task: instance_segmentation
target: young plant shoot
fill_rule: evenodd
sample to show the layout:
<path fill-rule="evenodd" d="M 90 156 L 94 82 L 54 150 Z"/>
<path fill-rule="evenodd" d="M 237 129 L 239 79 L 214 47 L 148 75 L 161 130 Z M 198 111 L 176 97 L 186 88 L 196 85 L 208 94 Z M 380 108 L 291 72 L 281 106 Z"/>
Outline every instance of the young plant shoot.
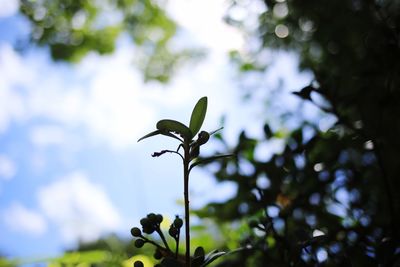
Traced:
<path fill-rule="evenodd" d="M 206 115 L 207 109 L 207 97 L 201 97 L 193 109 L 188 127 L 177 120 L 165 119 L 158 121 L 156 125 L 156 130 L 140 138 L 138 142 L 147 138 L 159 135 L 163 135 L 178 140 L 179 144 L 176 150 L 163 150 L 152 154 L 153 157 L 158 157 L 166 153 L 173 153 L 179 155 L 182 160 L 183 166 L 184 190 L 184 212 L 185 216 L 184 220 L 185 228 L 185 255 L 181 256 L 178 254 L 180 230 L 183 225 L 182 219 L 177 216 L 169 229 L 169 234 L 175 242 L 175 251 L 171 250 L 159 226 L 163 220 L 162 216 L 151 213 L 141 220 L 142 230 L 136 227 L 132 228 L 131 233 L 136 238 L 135 243 L 135 247 L 141 247 L 146 243 L 153 244 L 156 248 L 156 252 L 154 256 L 157 260 L 161 260 L 159 266 L 194 267 L 206 266 L 220 256 L 224 255 L 224 252 L 215 251 L 206 255 L 202 247 L 198 247 L 195 251 L 193 257 L 191 257 L 190 250 L 190 229 L 189 206 L 189 176 L 192 169 L 197 165 L 219 159 L 232 156 L 231 154 L 218 155 L 200 160 L 199 157 L 201 145 L 207 144 L 209 137 L 221 129 L 212 132 L 200 131 Z M 163 243 L 161 245 L 143 236 L 142 232 L 148 234 L 155 232 L 159 235 Z M 143 266 L 142 262 L 135 262 L 136 267 Z"/>

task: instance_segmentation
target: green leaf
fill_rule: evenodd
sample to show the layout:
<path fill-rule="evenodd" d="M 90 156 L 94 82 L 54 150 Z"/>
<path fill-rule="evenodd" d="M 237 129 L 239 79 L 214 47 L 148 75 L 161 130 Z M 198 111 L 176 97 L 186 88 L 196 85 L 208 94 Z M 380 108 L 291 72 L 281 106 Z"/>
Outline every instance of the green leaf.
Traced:
<path fill-rule="evenodd" d="M 201 266 L 202 267 L 204 267 L 208 265 L 217 259 L 222 256 L 233 254 L 243 250 L 249 249 L 245 247 L 241 247 L 234 250 L 227 252 L 215 250 L 212 251 L 206 255 L 204 262 Z"/>
<path fill-rule="evenodd" d="M 185 125 L 180 122 L 173 120 L 168 119 L 164 119 L 159 121 L 156 126 L 158 130 L 160 130 L 162 134 L 169 132 L 177 133 L 185 139 L 191 140 L 193 135 L 192 134 L 191 130 Z"/>
<path fill-rule="evenodd" d="M 192 112 L 189 127 L 194 137 L 197 133 L 198 133 L 204 121 L 207 109 L 207 97 L 202 97 L 196 104 Z"/>
<path fill-rule="evenodd" d="M 204 158 L 200 160 L 195 162 L 191 165 L 189 170 L 190 170 L 196 166 L 202 164 L 204 164 L 212 162 L 212 161 L 220 159 L 229 157 L 233 157 L 235 155 L 233 154 L 222 154 L 224 155 L 219 155 L 208 157 L 209 158 Z"/>
<path fill-rule="evenodd" d="M 156 130 L 144 136 L 139 139 L 138 138 L 138 142 L 142 140 L 162 133 L 161 132 L 160 130 Z"/>
<path fill-rule="evenodd" d="M 203 267 L 208 265 L 220 257 L 228 253 L 221 251 L 215 250 L 206 255 L 204 263 L 200 266 Z"/>

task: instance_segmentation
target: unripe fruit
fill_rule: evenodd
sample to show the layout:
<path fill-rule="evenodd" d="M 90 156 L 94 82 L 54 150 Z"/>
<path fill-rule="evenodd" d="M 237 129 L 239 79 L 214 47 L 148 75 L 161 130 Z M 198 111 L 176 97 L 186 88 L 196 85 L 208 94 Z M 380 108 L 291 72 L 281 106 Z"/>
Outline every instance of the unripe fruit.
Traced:
<path fill-rule="evenodd" d="M 145 244 L 145 241 L 142 239 L 136 239 L 134 244 L 136 248 L 140 248 L 144 246 L 143 245 Z"/>
<path fill-rule="evenodd" d="M 160 250 L 158 249 L 157 249 L 154 254 L 153 256 L 156 260 L 160 260 L 163 256 Z"/>
<path fill-rule="evenodd" d="M 174 226 L 179 229 L 180 228 L 183 226 L 183 220 L 179 218 L 176 218 L 174 221 Z"/>
<path fill-rule="evenodd" d="M 153 213 L 151 213 L 147 215 L 147 217 L 150 223 L 153 224 L 157 223 L 157 216 Z"/>
<path fill-rule="evenodd" d="M 144 267 L 144 264 L 140 261 L 135 261 L 133 266 L 136 267 Z"/>
<path fill-rule="evenodd" d="M 156 229 L 152 226 L 145 226 L 147 227 L 143 227 L 143 232 L 147 234 L 152 234 L 155 230 Z"/>
<path fill-rule="evenodd" d="M 169 230 L 169 235 L 174 238 L 177 236 L 178 232 L 177 228 L 176 228 L 173 226 L 171 226 Z"/>
<path fill-rule="evenodd" d="M 140 224 L 144 227 L 149 226 L 151 224 L 148 218 L 143 218 L 140 220 Z"/>
<path fill-rule="evenodd" d="M 141 235 L 141 230 L 137 227 L 133 227 L 131 230 L 131 235 L 134 237 L 140 237 Z"/>
<path fill-rule="evenodd" d="M 163 220 L 163 216 L 161 214 L 157 214 L 156 217 L 156 222 L 160 224 Z"/>

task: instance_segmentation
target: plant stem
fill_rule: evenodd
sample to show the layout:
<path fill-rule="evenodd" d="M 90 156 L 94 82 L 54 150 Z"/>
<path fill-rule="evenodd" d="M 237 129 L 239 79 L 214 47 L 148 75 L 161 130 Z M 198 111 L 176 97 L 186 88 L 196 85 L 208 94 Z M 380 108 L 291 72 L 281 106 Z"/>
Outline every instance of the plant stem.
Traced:
<path fill-rule="evenodd" d="M 178 232 L 178 235 L 176 239 L 176 247 L 175 254 L 175 258 L 178 259 L 179 251 L 179 243 L 180 235 Z"/>
<path fill-rule="evenodd" d="M 190 217 L 189 210 L 189 174 L 190 152 L 190 144 L 185 139 L 184 146 L 184 161 L 183 159 L 184 167 L 184 195 L 185 217 L 185 234 L 186 248 L 186 252 L 185 257 L 186 267 L 190 267 L 190 232 L 189 215 Z"/>
<path fill-rule="evenodd" d="M 171 251 L 167 242 L 163 233 L 159 227 L 156 231 L 158 233 L 162 240 L 167 250 L 169 250 L 172 254 L 172 251 Z"/>

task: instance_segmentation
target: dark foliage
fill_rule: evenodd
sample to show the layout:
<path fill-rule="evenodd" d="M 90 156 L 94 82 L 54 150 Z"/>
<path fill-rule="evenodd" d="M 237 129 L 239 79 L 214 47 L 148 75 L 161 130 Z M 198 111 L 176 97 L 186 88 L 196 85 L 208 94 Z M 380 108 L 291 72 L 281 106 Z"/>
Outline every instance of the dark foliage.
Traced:
<path fill-rule="evenodd" d="M 197 213 L 202 216 L 212 216 L 218 221 L 231 222 L 245 219 L 249 221 L 249 230 L 242 238 L 241 243 L 251 247 L 218 266 L 400 266 L 399 226 L 400 222 L 400 158 L 397 153 L 400 149 L 400 40 L 400 1 L 344 0 L 340 1 L 300 0 L 277 1 L 265 0 L 266 11 L 260 14 L 258 29 L 253 35 L 260 43 L 249 63 L 258 66 L 253 68 L 241 68 L 242 72 L 259 70 L 262 63 L 257 56 L 267 49 L 284 49 L 298 53 L 300 57 L 300 69 L 312 71 L 315 81 L 295 94 L 307 101 L 313 101 L 313 95 L 318 94 L 327 100 L 328 104 L 323 110 L 336 116 L 338 122 L 326 132 L 322 132 L 310 123 L 306 123 L 291 133 L 285 140 L 286 144 L 283 153 L 274 155 L 269 161 L 261 161 L 254 158 L 255 149 L 262 143 L 276 137 L 268 125 L 265 126 L 266 140 L 253 140 L 242 133 L 232 150 L 238 157 L 219 164 L 215 176 L 220 181 L 232 181 L 238 185 L 236 196 L 224 203 L 212 203 Z M 245 27 L 245 23 L 228 18 L 228 22 Z M 234 6 L 240 6 L 244 2 L 235 2 Z M 325 234 L 319 237 L 319 231 Z"/>

